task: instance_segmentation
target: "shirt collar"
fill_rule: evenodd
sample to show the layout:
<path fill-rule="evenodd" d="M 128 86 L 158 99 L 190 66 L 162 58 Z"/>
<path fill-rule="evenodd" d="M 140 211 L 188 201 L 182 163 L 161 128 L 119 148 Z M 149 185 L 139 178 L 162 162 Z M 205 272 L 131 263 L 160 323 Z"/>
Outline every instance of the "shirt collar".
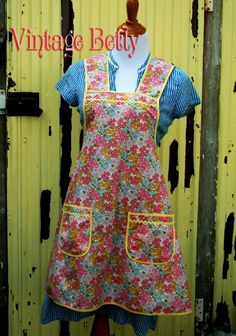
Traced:
<path fill-rule="evenodd" d="M 113 71 L 117 71 L 119 67 L 118 63 L 115 60 L 112 54 L 112 52 L 109 52 L 109 65 L 112 67 Z M 150 51 L 146 60 L 145 60 L 143 64 L 139 67 L 137 71 L 139 75 L 141 73 L 145 70 L 145 69 L 149 60 L 150 56 Z"/>

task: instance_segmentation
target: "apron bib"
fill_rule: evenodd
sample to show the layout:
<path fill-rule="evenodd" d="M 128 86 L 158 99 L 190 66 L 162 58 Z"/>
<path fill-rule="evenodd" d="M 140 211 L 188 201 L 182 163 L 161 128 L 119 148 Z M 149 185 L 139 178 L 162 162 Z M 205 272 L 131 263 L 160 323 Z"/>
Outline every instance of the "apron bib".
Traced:
<path fill-rule="evenodd" d="M 150 315 L 167 314 L 182 314 L 192 312 L 188 286 L 178 240 L 175 231 L 175 222 L 167 190 L 156 151 L 156 136 L 159 114 L 159 100 L 174 66 L 156 58 L 150 58 L 144 75 L 136 92 L 132 93 L 109 91 L 108 55 L 96 55 L 85 62 L 86 86 L 84 101 L 84 110 L 85 128 L 83 145 L 72 176 L 58 225 L 47 277 L 47 293 L 56 303 L 74 310 L 84 312 L 92 311 L 106 304 L 114 304 L 134 313 Z"/>

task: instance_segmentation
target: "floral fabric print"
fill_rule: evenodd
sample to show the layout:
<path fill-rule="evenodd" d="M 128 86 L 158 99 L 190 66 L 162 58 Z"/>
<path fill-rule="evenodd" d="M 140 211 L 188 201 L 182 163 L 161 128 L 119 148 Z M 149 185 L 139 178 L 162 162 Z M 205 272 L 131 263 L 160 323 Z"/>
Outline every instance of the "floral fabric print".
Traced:
<path fill-rule="evenodd" d="M 159 100 L 173 66 L 155 58 L 151 59 L 138 91 L 133 93 L 110 92 L 108 85 L 107 58 L 103 54 L 89 59 L 86 64 L 87 76 L 87 88 L 84 110 L 86 125 L 83 146 L 72 175 L 56 236 L 48 271 L 47 284 L 48 295 L 58 304 L 78 311 L 92 311 L 105 304 L 113 304 L 135 313 L 151 315 L 189 313 L 191 308 L 188 286 L 178 240 L 174 228 L 174 219 L 167 190 L 156 151 L 155 135 L 159 116 Z"/>
<path fill-rule="evenodd" d="M 64 204 L 63 213 L 61 218 L 60 235 L 59 247 L 65 253 L 69 255 L 76 256 L 81 256 L 85 254 L 89 251 L 91 241 L 92 221 L 92 210 L 91 208 L 76 206 L 69 204 Z"/>
<path fill-rule="evenodd" d="M 173 216 L 158 215 L 144 214 L 132 213 L 128 213 L 128 222 L 126 236 L 126 251 L 130 258 L 137 262 L 149 264 L 154 264 L 163 263 L 167 262 L 171 260 L 174 254 L 175 244 L 175 236 Z"/>

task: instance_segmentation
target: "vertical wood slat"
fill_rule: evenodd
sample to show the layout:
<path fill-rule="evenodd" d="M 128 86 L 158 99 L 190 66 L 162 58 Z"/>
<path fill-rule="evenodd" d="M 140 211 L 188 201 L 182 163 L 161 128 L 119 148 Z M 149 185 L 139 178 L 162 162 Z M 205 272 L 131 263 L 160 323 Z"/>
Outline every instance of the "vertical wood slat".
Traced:
<path fill-rule="evenodd" d="M 6 110 L 2 109 L 0 112 L 0 309 L 1 323 L 0 336 L 8 336 L 8 257 L 7 248 L 8 244 L 7 239 L 8 239 L 7 222 L 7 131 Z M 6 93 L 6 43 L 7 37 L 6 22 L 6 18 L 5 1 L 0 2 L 0 90 L 4 90 Z"/>
<path fill-rule="evenodd" d="M 236 13 L 236 2 L 233 0 L 223 2 L 222 39 L 222 69 L 220 87 L 221 85 L 220 100 L 220 116 L 219 141 L 217 197 L 216 226 L 216 240 L 215 249 L 216 253 L 214 275 L 214 314 L 218 303 L 225 302 L 228 308 L 232 331 L 236 333 L 236 303 L 235 299 L 236 287 L 236 247 L 235 243 L 236 231 L 236 226 L 235 221 L 229 224 L 233 229 L 231 237 L 230 230 L 226 230 L 228 219 L 235 217 L 236 209 L 236 177 L 235 173 L 236 159 L 236 134 L 235 130 L 236 124 L 236 45 L 236 23 L 235 19 Z M 228 269 L 226 268 L 228 262 Z"/>

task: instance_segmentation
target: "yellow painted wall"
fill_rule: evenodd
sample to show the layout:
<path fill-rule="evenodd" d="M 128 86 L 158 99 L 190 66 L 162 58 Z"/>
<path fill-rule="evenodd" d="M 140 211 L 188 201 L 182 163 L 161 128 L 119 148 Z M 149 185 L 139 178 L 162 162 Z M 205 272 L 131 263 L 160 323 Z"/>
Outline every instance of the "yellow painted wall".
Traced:
<path fill-rule="evenodd" d="M 62 74 L 63 55 L 57 51 L 45 52 L 40 60 L 36 52 L 26 50 L 25 39 L 21 51 L 17 51 L 13 42 L 8 45 L 8 75 L 16 84 L 10 91 L 40 91 L 40 106 L 44 112 L 40 118 L 28 117 L 8 117 L 9 142 L 8 163 L 8 185 L 9 267 L 9 296 L 10 336 L 22 335 L 35 336 L 59 336 L 59 323 L 55 322 L 46 326 L 40 326 L 39 320 L 40 310 L 44 295 L 44 282 L 48 260 L 60 206 L 60 191 L 59 186 L 61 145 L 61 131 L 59 123 L 59 114 L 60 98 L 53 85 Z M 160 56 L 182 68 L 193 78 L 197 89 L 201 94 L 203 39 L 204 15 L 203 5 L 205 0 L 199 0 L 199 8 L 198 17 L 199 23 L 198 38 L 193 38 L 191 28 L 192 0 L 147 0 L 140 0 L 139 21 L 146 26 L 149 36 L 150 48 L 154 56 Z M 175 138 L 179 144 L 179 184 L 171 196 L 177 220 L 177 225 L 190 282 L 192 297 L 194 301 L 196 246 L 196 235 L 198 200 L 200 124 L 200 110 L 198 106 L 195 118 L 194 164 L 195 174 L 191 181 L 191 188 L 184 189 L 186 119 L 175 121 L 168 134 L 163 141 L 159 152 L 165 176 L 168 184 L 169 148 L 171 143 Z M 89 49 L 89 27 L 102 27 L 107 34 L 115 32 L 117 25 L 126 19 L 125 0 L 73 0 L 75 34 L 83 35 L 87 44 L 82 51 L 73 55 L 73 62 L 93 54 Z M 32 33 L 42 34 L 46 29 L 53 34 L 61 34 L 61 14 L 60 1 L 32 0 L 8 0 L 8 28 L 15 27 L 19 30 L 24 27 L 32 29 Z M 186 317 L 160 317 L 158 330 L 149 334 L 171 336 L 184 335 L 189 336 L 193 335 L 194 314 Z M 40 243 L 40 196 L 43 189 L 52 190 L 51 211 L 51 235 L 49 240 Z M 78 114 L 74 109 L 72 134 L 73 144 L 73 166 L 78 153 L 79 133 L 80 127 Z M 92 319 L 78 323 L 72 323 L 70 327 L 72 336 L 80 335 L 88 336 Z M 134 336 L 132 329 L 111 323 L 111 330 L 118 336 Z M 52 135 L 48 136 L 51 125 Z"/>
<path fill-rule="evenodd" d="M 223 14 L 222 39 L 223 37 L 222 54 L 221 93 L 220 100 L 220 118 L 219 141 L 218 182 L 217 202 L 216 223 L 216 248 L 215 271 L 215 280 L 214 305 L 216 308 L 217 303 L 222 301 L 227 303 L 229 310 L 232 329 L 235 333 L 236 329 L 236 302 L 233 303 L 232 291 L 236 291 L 236 245 L 235 241 L 236 233 L 236 225 L 234 222 L 234 230 L 232 240 L 228 238 L 229 242 L 228 247 L 233 249 L 228 258 L 229 266 L 227 274 L 227 279 L 222 279 L 224 256 L 224 243 L 226 222 L 230 214 L 236 214 L 236 130 L 236 38 L 236 4 L 234 0 L 229 1 L 224 1 Z"/>

